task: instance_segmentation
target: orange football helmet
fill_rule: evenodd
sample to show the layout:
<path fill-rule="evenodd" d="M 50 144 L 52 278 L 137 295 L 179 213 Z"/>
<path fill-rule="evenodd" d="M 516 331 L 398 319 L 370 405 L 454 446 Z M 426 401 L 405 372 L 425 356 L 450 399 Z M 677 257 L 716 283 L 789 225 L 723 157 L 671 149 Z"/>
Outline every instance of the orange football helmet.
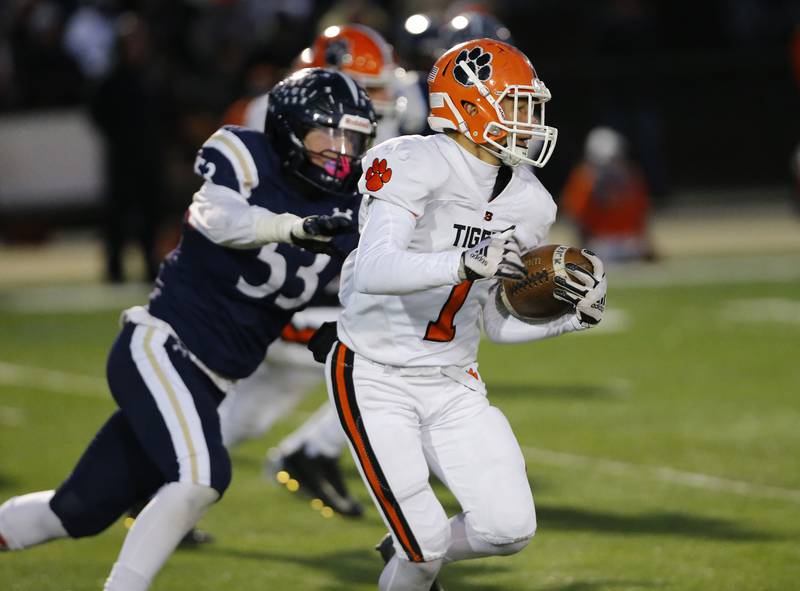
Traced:
<path fill-rule="evenodd" d="M 477 39 L 456 45 L 441 56 L 434 64 L 428 77 L 430 109 L 429 124 L 434 131 L 457 130 L 478 145 L 494 154 L 504 163 L 513 166 L 525 162 L 541 168 L 546 164 L 553 152 L 557 138 L 557 128 L 545 125 L 545 104 L 552 96 L 526 56 L 516 48 L 504 42 L 490 39 Z M 507 113 L 501 105 L 507 98 L 514 102 L 506 101 Z"/>
<path fill-rule="evenodd" d="M 316 38 L 311 48 L 302 52 L 299 61 L 299 67 L 318 67 L 335 69 L 348 75 L 367 90 L 377 113 L 385 115 L 391 114 L 394 104 L 389 86 L 393 79 L 396 66 L 391 46 L 377 31 L 362 25 L 349 24 L 340 26 L 330 26 Z"/>

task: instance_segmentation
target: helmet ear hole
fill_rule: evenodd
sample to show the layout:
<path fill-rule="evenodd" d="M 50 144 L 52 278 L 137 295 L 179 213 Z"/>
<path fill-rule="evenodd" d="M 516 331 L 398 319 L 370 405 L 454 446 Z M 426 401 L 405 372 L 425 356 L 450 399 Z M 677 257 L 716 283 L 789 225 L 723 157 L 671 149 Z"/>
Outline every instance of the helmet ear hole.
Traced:
<path fill-rule="evenodd" d="M 461 106 L 467 114 L 473 117 L 478 114 L 478 109 L 475 104 L 471 102 L 466 100 L 461 100 Z"/>

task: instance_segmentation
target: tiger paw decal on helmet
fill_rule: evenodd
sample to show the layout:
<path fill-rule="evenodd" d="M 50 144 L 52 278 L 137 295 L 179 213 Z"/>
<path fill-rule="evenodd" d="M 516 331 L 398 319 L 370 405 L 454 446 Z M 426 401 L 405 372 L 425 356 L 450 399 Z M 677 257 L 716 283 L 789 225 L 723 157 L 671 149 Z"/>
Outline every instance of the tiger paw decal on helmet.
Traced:
<path fill-rule="evenodd" d="M 469 78 L 467 74 L 459 65 L 462 61 L 477 76 L 480 81 L 486 81 L 491 77 L 492 73 L 491 60 L 492 62 L 492 54 L 483 50 L 480 46 L 476 46 L 469 50 L 463 49 L 456 58 L 454 69 L 454 76 L 459 83 L 466 87 L 473 86 L 473 82 Z"/>
<path fill-rule="evenodd" d="M 384 184 L 389 182 L 392 176 L 392 170 L 388 166 L 386 159 L 379 160 L 375 158 L 372 164 L 365 173 L 366 187 L 369 191 L 376 191 L 382 188 Z"/>

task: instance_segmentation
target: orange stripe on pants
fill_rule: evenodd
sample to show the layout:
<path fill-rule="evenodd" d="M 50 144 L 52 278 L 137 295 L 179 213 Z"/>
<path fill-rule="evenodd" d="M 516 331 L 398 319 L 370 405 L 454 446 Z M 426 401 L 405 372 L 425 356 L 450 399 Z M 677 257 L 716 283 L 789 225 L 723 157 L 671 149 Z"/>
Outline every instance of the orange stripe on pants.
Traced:
<path fill-rule="evenodd" d="M 367 451 L 366 446 L 357 427 L 355 418 L 349 400 L 345 377 L 345 354 L 348 348 L 339 342 L 332 361 L 335 366 L 335 382 L 334 387 L 341 410 L 344 426 L 353 444 L 364 472 L 376 498 L 404 548 L 410 560 L 417 562 L 423 562 L 423 557 L 413 549 L 413 545 L 400 517 L 394 505 L 386 496 L 375 468 Z"/>

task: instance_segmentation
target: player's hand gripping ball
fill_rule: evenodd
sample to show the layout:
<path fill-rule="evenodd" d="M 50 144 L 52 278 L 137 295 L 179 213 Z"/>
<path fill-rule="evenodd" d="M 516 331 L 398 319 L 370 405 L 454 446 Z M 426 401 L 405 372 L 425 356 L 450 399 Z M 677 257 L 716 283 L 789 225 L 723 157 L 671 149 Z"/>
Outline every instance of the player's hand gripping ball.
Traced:
<path fill-rule="evenodd" d="M 589 251 L 561 245 L 544 245 L 522 255 L 522 261 L 526 269 L 526 277 L 518 280 L 502 280 L 499 298 L 506 309 L 513 315 L 523 319 L 536 320 L 548 320 L 573 311 L 577 312 L 580 322 L 586 326 L 593 326 L 601 320 L 605 305 L 606 283 L 602 261 Z"/>

